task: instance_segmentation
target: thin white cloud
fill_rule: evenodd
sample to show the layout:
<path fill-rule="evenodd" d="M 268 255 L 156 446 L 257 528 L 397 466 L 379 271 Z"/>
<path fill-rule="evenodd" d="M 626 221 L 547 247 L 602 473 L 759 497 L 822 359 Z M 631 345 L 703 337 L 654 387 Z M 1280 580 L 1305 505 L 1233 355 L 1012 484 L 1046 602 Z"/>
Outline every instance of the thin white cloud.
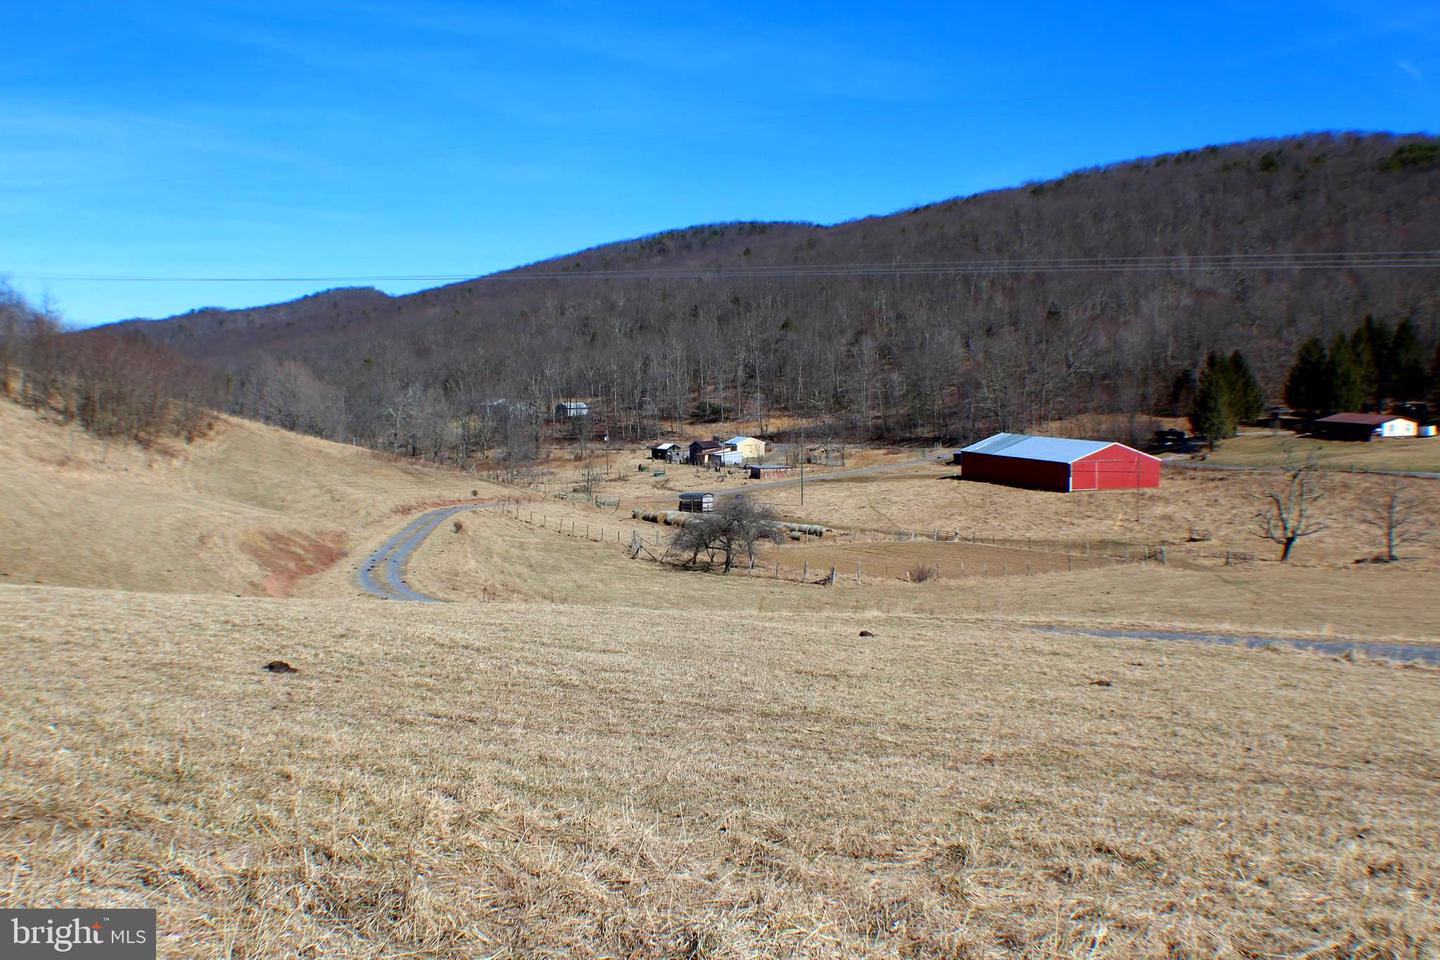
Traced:
<path fill-rule="evenodd" d="M 1406 60 L 1400 60 L 1397 64 L 1398 68 L 1416 81 L 1423 81 L 1424 77 L 1420 70 Z"/>

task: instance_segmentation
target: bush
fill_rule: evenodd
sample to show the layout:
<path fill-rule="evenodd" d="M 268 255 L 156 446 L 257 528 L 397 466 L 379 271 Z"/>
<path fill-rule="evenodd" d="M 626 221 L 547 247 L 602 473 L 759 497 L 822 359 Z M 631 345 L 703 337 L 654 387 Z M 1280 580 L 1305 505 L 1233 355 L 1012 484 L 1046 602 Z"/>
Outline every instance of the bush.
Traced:
<path fill-rule="evenodd" d="M 1379 165 L 1382 172 L 1391 172 L 1416 168 L 1421 169 L 1435 166 L 1440 163 L 1440 146 L 1430 143 L 1411 143 L 1399 147 Z"/>
<path fill-rule="evenodd" d="M 927 565 L 922 563 L 913 565 L 909 568 L 908 575 L 910 581 L 916 583 L 939 579 L 940 575 L 938 567 Z"/>

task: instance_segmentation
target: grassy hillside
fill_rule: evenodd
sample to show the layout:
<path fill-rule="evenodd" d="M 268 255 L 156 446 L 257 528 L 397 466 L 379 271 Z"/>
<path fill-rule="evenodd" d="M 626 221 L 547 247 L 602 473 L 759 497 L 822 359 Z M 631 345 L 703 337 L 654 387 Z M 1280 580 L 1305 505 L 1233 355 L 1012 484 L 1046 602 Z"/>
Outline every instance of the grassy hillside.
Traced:
<path fill-rule="evenodd" d="M 1440 157 L 1434 137 L 1317 135 L 1196 150 L 1082 171 L 1060 179 L 835 225 L 736 223 L 694 227 L 596 248 L 505 274 L 393 298 L 370 290 L 338 290 L 275 306 L 231 311 L 207 310 L 139 326 L 147 335 L 239 373 L 236 403 L 266 410 L 266 370 L 256 353 L 302 360 L 329 385 L 344 390 L 348 432 L 381 441 L 393 427 L 383 412 L 408 390 L 429 391 L 425 414 L 444 418 L 477 412 L 489 397 L 526 397 L 544 408 L 560 395 L 594 398 L 611 434 L 643 435 L 658 417 L 763 417 L 784 410 L 838 419 L 859 434 L 962 436 L 1096 410 L 1146 410 L 1164 406 L 1174 375 L 1197 365 L 1209 349 L 1244 350 L 1266 386 L 1275 392 L 1299 342 L 1353 328 L 1366 314 L 1392 323 L 1410 317 L 1432 351 L 1440 334 L 1434 270 L 1022 270 L 993 274 L 942 271 L 932 276 L 786 276 L 787 271 L 824 265 L 1440 249 Z"/>
<path fill-rule="evenodd" d="M 451 603 L 402 605 L 356 595 L 354 563 L 426 503 L 499 493 L 450 470 L 397 465 L 367 452 L 228 418 L 209 437 L 170 450 L 109 443 L 1 402 L 0 621 L 15 669 L 0 676 L 0 845 L 11 864 L 0 906 L 102 903 L 158 910 L 162 956 L 693 957 L 1217 956 L 1425 957 L 1434 952 L 1440 864 L 1434 853 L 1437 669 L 1313 653 L 1084 636 L 1078 630 L 1129 625 L 1431 642 L 1440 630 L 1433 543 L 1388 566 L 1352 563 L 1368 536 L 1351 516 L 1378 478 L 1330 476 L 1335 526 L 1289 564 L 1227 565 L 1175 546 L 1175 561 L 912 583 L 873 575 L 833 586 L 675 570 L 625 556 L 629 514 L 543 497 L 517 511 L 479 510 L 439 529 L 412 557 L 408 582 Z M 1219 544 L 1239 541 L 1259 477 L 1218 472 L 1172 477 L 1135 520 L 1132 494 L 1069 496 L 960 484 L 943 464 L 905 467 L 807 487 L 806 512 L 848 533 L 775 553 L 846 550 L 846 537 L 899 558 L 916 545 L 863 540 L 878 517 L 900 525 L 982 523 L 988 536 L 1145 541 L 1204 518 Z M 601 483 L 643 498 L 668 494 L 633 476 Z M 278 657 L 300 671 L 276 676 L 260 668 Z M 763 494 L 796 511 L 793 487 Z M 1436 484 L 1416 491 L 1433 512 Z"/>
<path fill-rule="evenodd" d="M 151 597 L 30 587 L 0 587 L 9 656 L 27 665 L 0 678 L 0 719 L 7 731 L 0 788 L 0 836 L 12 862 L 7 899 L 30 905 L 95 901 L 159 909 L 162 956 L 701 957 L 1209 956 L 1424 957 L 1435 947 L 1435 802 L 1434 673 L 1285 652 L 1224 650 L 1036 633 L 1003 623 L 864 614 L 830 618 L 751 613 L 720 625 L 713 610 L 677 610 L 662 618 L 597 607 L 441 606 Z M 278 656 L 301 672 L 273 677 L 258 668 Z"/>
<path fill-rule="evenodd" d="M 296 435 L 245 420 L 224 417 L 212 433 L 194 442 L 144 447 L 121 441 L 108 443 L 8 401 L 0 400 L 0 491 L 0 583 L 26 582 L 125 589 L 237 594 L 284 594 L 308 588 L 309 579 L 394 529 L 398 513 L 429 501 L 467 497 L 477 484 L 448 470 L 386 462 L 367 450 Z"/>

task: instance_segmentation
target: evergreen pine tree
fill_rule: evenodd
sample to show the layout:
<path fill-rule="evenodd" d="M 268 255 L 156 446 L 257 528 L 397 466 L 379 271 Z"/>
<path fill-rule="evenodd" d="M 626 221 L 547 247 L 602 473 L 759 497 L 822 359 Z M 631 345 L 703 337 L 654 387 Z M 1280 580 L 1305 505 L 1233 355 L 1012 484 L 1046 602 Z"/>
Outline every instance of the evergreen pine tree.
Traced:
<path fill-rule="evenodd" d="M 1440 344 L 1438 344 L 1431 364 L 1429 374 L 1429 384 L 1427 394 L 1427 398 L 1434 410 L 1440 410 Z"/>
<path fill-rule="evenodd" d="M 1352 406 L 1372 405 L 1376 410 L 1380 408 L 1390 393 L 1393 358 L 1392 353 L 1393 336 L 1387 324 L 1375 321 L 1373 317 L 1367 315 L 1350 338 L 1351 353 L 1362 399 L 1361 403 Z"/>
<path fill-rule="evenodd" d="M 1257 379 L 1249 367 L 1242 353 L 1237 349 L 1229 357 L 1226 371 L 1227 403 L 1237 422 L 1255 421 L 1264 414 L 1265 398 Z"/>
<path fill-rule="evenodd" d="M 1284 398 L 1287 404 L 1294 409 L 1313 413 L 1324 410 L 1329 401 L 1329 360 L 1325 347 L 1319 339 L 1312 337 L 1303 344 L 1298 352 L 1296 360 L 1287 377 L 1284 389 Z"/>
<path fill-rule="evenodd" d="M 1201 373 L 1189 417 L 1193 432 L 1206 438 L 1212 448 L 1234 433 L 1236 418 L 1229 401 L 1231 372 L 1229 360 L 1214 352 L 1208 355 Z"/>
<path fill-rule="evenodd" d="M 1356 357 L 1350 341 L 1339 333 L 1333 342 L 1329 355 L 1329 382 L 1325 404 L 1317 408 L 1318 412 L 1332 413 L 1337 412 L 1358 411 L 1365 406 L 1367 398 L 1364 368 Z"/>
<path fill-rule="evenodd" d="M 1425 398 L 1428 378 L 1423 348 L 1410 320 L 1406 319 L 1399 324 L 1391 341 L 1389 381 L 1392 399 L 1403 401 L 1413 401 Z"/>

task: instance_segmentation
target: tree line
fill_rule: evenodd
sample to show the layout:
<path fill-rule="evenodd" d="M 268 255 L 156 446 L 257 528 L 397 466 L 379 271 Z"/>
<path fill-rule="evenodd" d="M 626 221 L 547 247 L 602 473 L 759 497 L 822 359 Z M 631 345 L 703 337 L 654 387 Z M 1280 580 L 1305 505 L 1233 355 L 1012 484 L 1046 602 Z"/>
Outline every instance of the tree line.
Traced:
<path fill-rule="evenodd" d="M 1424 271 L 1043 272 L 890 278 L 845 275 L 791 279 L 554 279 L 555 273 L 747 264 L 770 266 L 982 259 L 1202 254 L 1230 250 L 1440 248 L 1440 193 L 1427 154 L 1401 138 L 1338 135 L 1210 148 L 1074 174 L 1048 183 L 957 200 L 827 228 L 798 224 L 735 223 L 697 227 L 599 248 L 539 265 L 549 278 L 463 283 L 397 298 L 371 290 L 331 291 L 288 304 L 243 311 L 203 311 L 144 327 L 148 334 L 224 368 L 233 386 L 231 409 L 414 455 L 468 461 L 508 430 L 500 410 L 543 412 L 562 399 L 586 398 L 595 410 L 596 429 L 623 440 L 651 436 L 659 423 L 749 420 L 764 434 L 780 412 L 804 417 L 837 437 L 966 440 L 998 430 L 1023 430 L 1077 414 L 1105 412 L 1144 414 L 1185 412 L 1194 394 L 1176 390 L 1176 379 L 1205 365 L 1208 354 L 1242 351 L 1267 398 L 1281 396 L 1287 367 L 1301 343 L 1349 331 L 1363 315 L 1406 323 L 1428 345 L 1440 338 L 1434 279 Z"/>
<path fill-rule="evenodd" d="M 101 331 L 67 332 L 53 310 L 33 306 L 7 285 L 0 283 L 0 393 L 31 407 L 52 411 L 66 422 L 77 422 L 96 436 L 150 442 L 169 437 L 192 440 L 207 429 L 223 396 L 210 369 L 132 331 Z"/>
<path fill-rule="evenodd" d="M 1293 409 L 1319 414 L 1352 411 L 1384 412 L 1388 403 L 1399 402 L 1426 402 L 1440 404 L 1440 345 L 1429 358 L 1413 323 L 1407 318 L 1394 327 L 1368 316 L 1348 335 L 1339 331 L 1328 346 L 1317 336 L 1303 342 L 1284 383 L 1284 399 Z"/>
<path fill-rule="evenodd" d="M 395 298 L 366 288 L 329 291 L 284 304 L 246 310 L 207 310 L 131 327 L 221 371 L 226 410 L 411 456 L 461 463 L 521 457 L 543 437 L 542 422 L 560 399 L 589 401 L 595 435 L 633 441 L 655 436 L 663 422 L 695 433 L 716 420 L 747 422 L 746 432 L 774 435 L 782 414 L 806 422 L 806 439 L 967 441 L 996 431 L 1033 429 L 1076 415 L 1123 412 L 1114 440 L 1144 440 L 1151 415 L 1188 413 L 1211 355 L 1242 354 L 1264 398 L 1279 398 L 1297 349 L 1312 338 L 1328 343 L 1367 316 L 1409 328 L 1428 351 L 1440 340 L 1440 300 L 1432 270 L 1044 270 L 887 277 L 859 275 L 702 277 L 705 270 L 739 264 L 764 267 L 1141 256 L 1187 257 L 1232 251 L 1440 249 L 1440 181 L 1428 139 L 1340 134 L 1214 147 L 1079 172 L 1060 179 L 827 227 L 789 223 L 710 224 L 596 248 L 512 272 L 503 281 L 477 280 Z M 678 270 L 697 275 L 597 277 L 595 271 Z"/>
<path fill-rule="evenodd" d="M 1383 412 L 1403 404 L 1410 410 L 1422 404 L 1440 409 L 1440 344 L 1429 358 L 1411 320 L 1403 320 L 1395 327 L 1368 316 L 1349 333 L 1337 332 L 1328 348 L 1319 338 L 1311 337 L 1301 345 L 1284 379 L 1283 398 L 1292 410 L 1310 416 L 1324 416 L 1340 412 Z M 1198 374 L 1184 370 L 1171 387 L 1172 402 L 1183 402 L 1194 433 L 1214 443 L 1234 434 L 1238 424 L 1260 420 L 1266 411 L 1266 394 L 1241 351 L 1224 354 L 1211 352 Z"/>

